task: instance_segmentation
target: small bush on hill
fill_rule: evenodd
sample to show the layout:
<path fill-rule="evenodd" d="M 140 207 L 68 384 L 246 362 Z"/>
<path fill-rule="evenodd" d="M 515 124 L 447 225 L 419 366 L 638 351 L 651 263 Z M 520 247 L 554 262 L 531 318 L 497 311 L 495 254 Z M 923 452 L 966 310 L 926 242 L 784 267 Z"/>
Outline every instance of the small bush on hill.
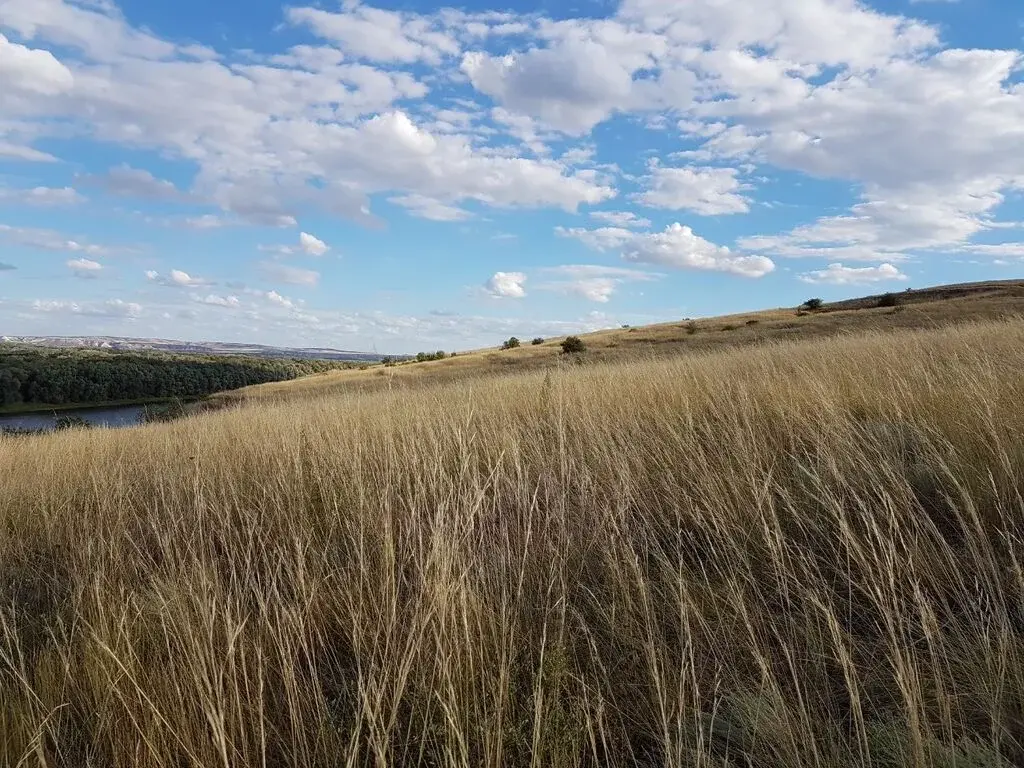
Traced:
<path fill-rule="evenodd" d="M 531 344 L 535 346 L 541 345 L 544 343 L 544 339 L 540 337 L 537 337 L 532 340 Z"/>
<path fill-rule="evenodd" d="M 584 342 L 577 336 L 568 336 L 561 344 L 561 349 L 564 354 L 579 354 L 585 352 L 587 348 Z"/>
<path fill-rule="evenodd" d="M 888 291 L 879 298 L 877 306 L 880 307 L 894 307 L 899 305 L 900 303 L 899 297 L 895 294 Z"/>
<path fill-rule="evenodd" d="M 501 348 L 504 350 L 508 350 L 517 348 L 521 346 L 521 342 L 518 338 L 513 336 L 503 343 Z"/>
<path fill-rule="evenodd" d="M 695 335 L 699 329 L 696 321 L 690 320 L 684 327 L 689 335 Z"/>
<path fill-rule="evenodd" d="M 817 298 L 811 298 L 804 302 L 801 308 L 808 310 L 817 310 L 822 308 L 824 303 L 823 299 Z"/>

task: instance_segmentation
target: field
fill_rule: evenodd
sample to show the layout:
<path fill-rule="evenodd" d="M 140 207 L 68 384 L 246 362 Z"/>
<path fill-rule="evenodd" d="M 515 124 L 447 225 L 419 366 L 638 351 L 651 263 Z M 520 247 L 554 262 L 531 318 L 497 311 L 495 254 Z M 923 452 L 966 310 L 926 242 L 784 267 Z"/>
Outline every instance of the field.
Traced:
<path fill-rule="evenodd" d="M 1024 317 L 1024 279 L 914 289 L 893 294 L 896 306 L 882 306 L 884 294 L 825 304 L 820 311 L 808 312 L 793 307 L 630 328 L 611 329 L 585 335 L 588 362 L 632 363 L 669 358 L 684 354 L 734 349 L 776 342 L 826 339 L 867 332 L 941 328 L 966 322 Z M 560 338 L 548 339 L 536 347 L 524 336 L 521 348 L 509 350 L 493 348 L 470 351 L 442 361 L 408 364 L 386 369 L 374 365 L 366 370 L 336 371 L 289 382 L 256 386 L 215 396 L 214 402 L 236 402 L 241 399 L 281 401 L 322 395 L 328 392 L 377 391 L 413 388 L 513 372 L 545 370 L 561 364 Z"/>
<path fill-rule="evenodd" d="M 328 375 L 250 396 L 245 406 L 127 431 L 82 431 L 0 441 L 0 765 L 117 767 L 394 766 L 569 768 L 579 766 L 892 766 L 1007 766 L 1024 764 L 1024 320 L 1012 317 L 928 329 L 831 334 L 694 350 L 688 354 L 576 365 L 557 358 L 501 376 L 423 377 L 416 387 L 381 384 L 380 370 Z M 404 377 L 445 363 L 386 369 Z"/>

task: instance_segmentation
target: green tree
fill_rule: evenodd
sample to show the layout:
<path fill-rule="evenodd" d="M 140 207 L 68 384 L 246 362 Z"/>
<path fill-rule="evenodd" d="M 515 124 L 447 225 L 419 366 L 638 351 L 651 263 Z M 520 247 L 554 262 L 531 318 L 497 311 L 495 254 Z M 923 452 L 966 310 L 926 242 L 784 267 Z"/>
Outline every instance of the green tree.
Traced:
<path fill-rule="evenodd" d="M 576 336 L 569 336 L 561 343 L 561 347 L 563 354 L 580 354 L 586 351 L 587 348 L 583 340 Z"/>

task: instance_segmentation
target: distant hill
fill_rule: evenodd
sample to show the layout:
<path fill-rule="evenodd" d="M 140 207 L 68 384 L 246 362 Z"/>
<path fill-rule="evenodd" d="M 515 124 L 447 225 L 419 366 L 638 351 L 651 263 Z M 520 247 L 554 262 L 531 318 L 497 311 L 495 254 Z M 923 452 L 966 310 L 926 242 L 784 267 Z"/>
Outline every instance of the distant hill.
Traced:
<path fill-rule="evenodd" d="M 311 359 L 373 363 L 381 361 L 384 356 L 377 354 L 327 348 L 290 348 L 261 345 L 220 342 L 194 342 L 160 339 L 148 339 L 100 336 L 90 337 L 5 336 L 1 336 L 0 342 L 20 344 L 52 348 L 89 348 L 141 352 L 148 351 L 184 354 L 257 357 L 271 359 Z"/>

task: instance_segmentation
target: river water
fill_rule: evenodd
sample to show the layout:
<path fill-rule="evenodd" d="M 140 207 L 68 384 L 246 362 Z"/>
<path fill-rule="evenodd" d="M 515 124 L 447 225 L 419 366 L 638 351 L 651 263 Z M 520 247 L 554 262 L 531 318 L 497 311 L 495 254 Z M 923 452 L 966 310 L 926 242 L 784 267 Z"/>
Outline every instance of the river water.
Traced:
<path fill-rule="evenodd" d="M 18 414 L 0 414 L 0 430 L 53 430 L 59 418 L 66 417 L 80 418 L 96 427 L 121 428 L 140 424 L 146 406 L 135 405 L 133 406 L 122 406 L 91 408 Z"/>

